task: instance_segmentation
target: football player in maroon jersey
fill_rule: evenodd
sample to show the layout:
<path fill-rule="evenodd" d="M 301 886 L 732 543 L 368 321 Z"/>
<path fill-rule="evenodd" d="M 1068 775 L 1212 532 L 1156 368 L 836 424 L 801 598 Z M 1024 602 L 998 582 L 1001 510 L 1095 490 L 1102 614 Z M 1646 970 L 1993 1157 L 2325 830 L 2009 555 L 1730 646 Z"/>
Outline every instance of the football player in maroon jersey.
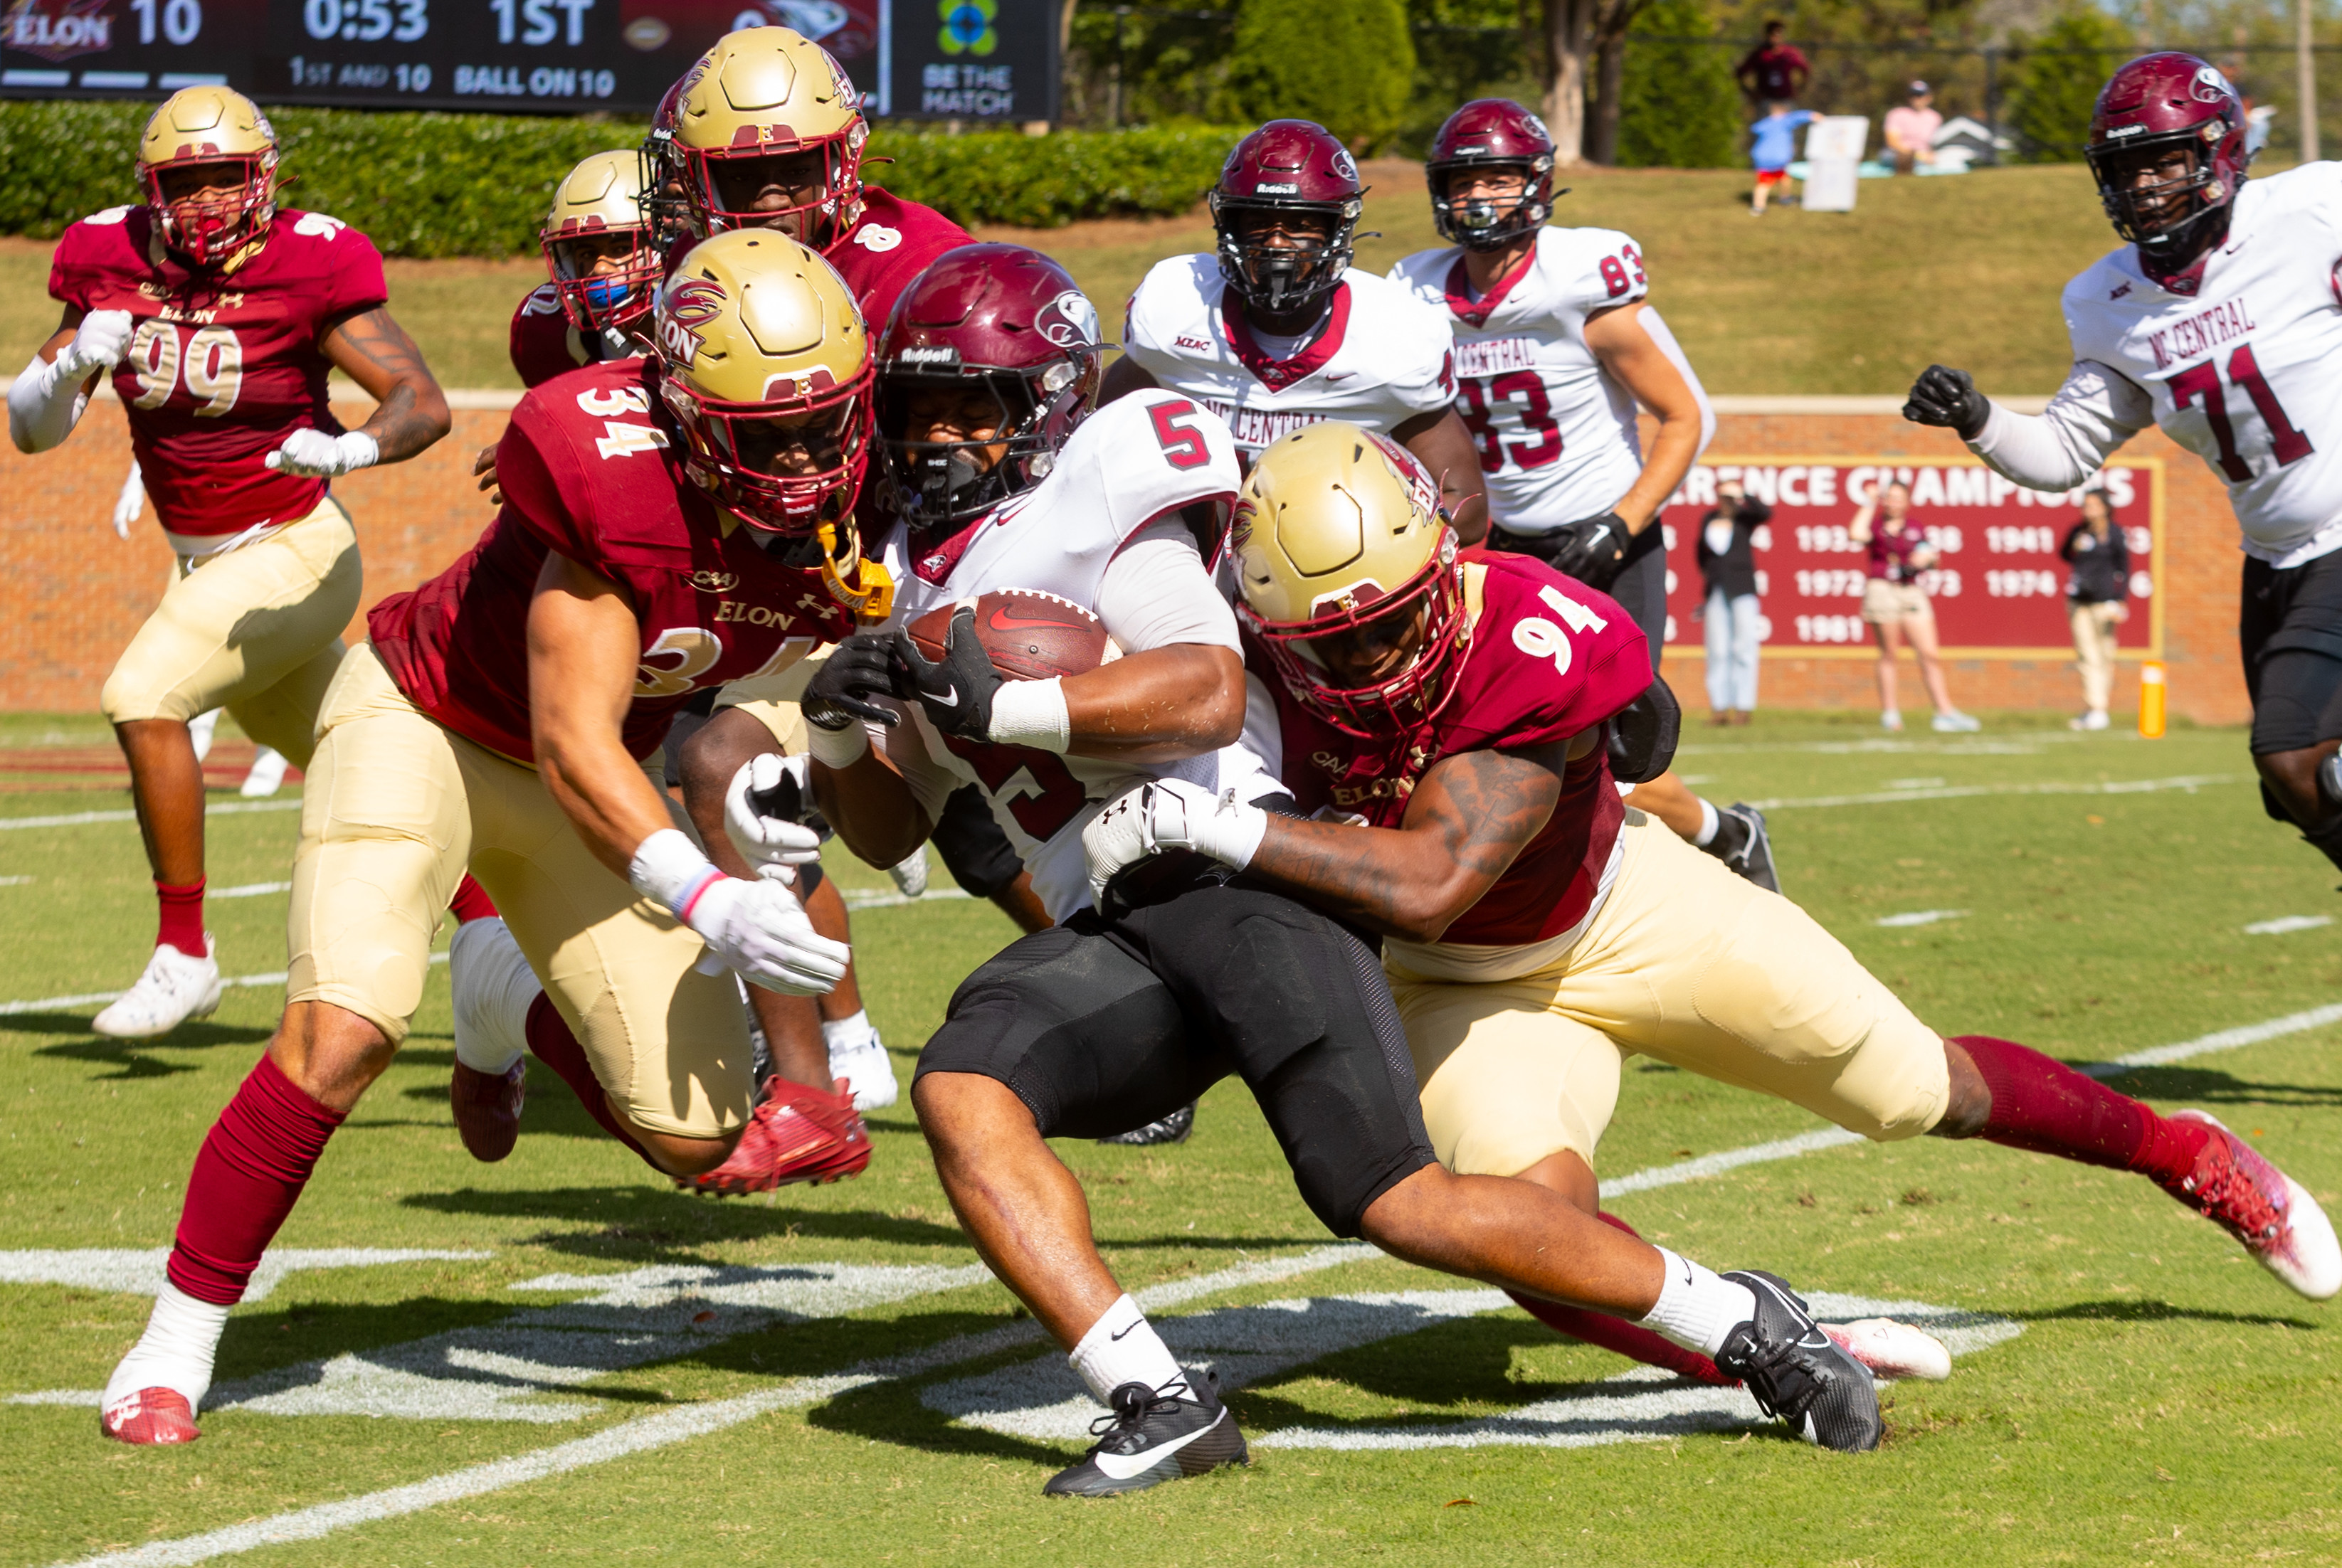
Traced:
<path fill-rule="evenodd" d="M 657 360 L 624 359 L 563 376 L 523 398 L 498 454 L 505 504 L 475 546 L 433 581 L 378 603 L 322 704 L 289 914 L 288 1007 L 266 1053 L 213 1128 L 195 1163 L 164 1288 L 146 1333 L 108 1381 L 101 1428 L 133 1443 L 191 1441 L 221 1328 L 334 1131 L 393 1057 L 422 994 L 432 929 L 468 864 L 504 916 L 464 924 L 455 1007 L 472 1036 L 536 1054 L 572 1085 L 598 1123 L 660 1171 L 683 1178 L 709 1170 L 778 1117 L 753 1104 L 746 1021 L 736 981 L 810 995 L 843 974 L 846 950 L 816 934 L 786 884 L 786 862 L 816 852 L 811 833 L 781 846 L 779 874 L 726 877 L 696 849 L 640 765 L 694 690 L 784 667 L 853 627 L 815 564 L 791 564 L 791 547 L 850 512 L 868 458 L 870 359 L 866 332 L 846 286 L 816 255 L 783 235 L 724 235 L 693 250 L 661 294 Z M 806 1089 L 788 1112 L 837 1132 L 858 1126 L 844 1098 Z M 766 349 L 746 319 L 787 345 Z"/>
<path fill-rule="evenodd" d="M 138 470 L 179 563 L 179 575 L 111 672 L 100 700 L 123 747 L 161 910 L 157 944 L 137 984 L 95 1019 L 96 1032 L 119 1037 L 156 1036 L 215 1009 L 223 991 L 214 943 L 205 929 L 204 784 L 187 722 L 224 705 L 252 739 L 306 766 L 317 707 L 344 651 L 338 635 L 358 608 L 361 574 L 355 532 L 329 482 L 345 472 L 414 457 L 451 428 L 446 402 L 414 344 L 388 314 L 381 257 L 364 235 L 334 217 L 275 206 L 277 147 L 273 127 L 248 98 L 222 86 L 194 86 L 175 93 L 148 120 L 136 157 L 145 204 L 104 210 L 69 227 L 55 251 L 49 292 L 65 305 L 58 329 L 9 390 L 11 435 L 22 452 L 47 450 L 69 435 L 99 375 L 110 372 L 127 414 Z M 378 403 L 360 429 L 344 432 L 328 407 L 327 375 L 338 367 Z"/>
<path fill-rule="evenodd" d="M 552 205 L 539 235 L 549 280 L 527 294 L 515 312 L 509 336 L 509 356 L 525 386 L 531 387 L 585 365 L 645 353 L 654 291 L 664 269 L 642 194 L 643 161 L 636 149 L 598 152 L 583 160 L 555 186 Z"/>
<path fill-rule="evenodd" d="M 2144 1175 L 2227 1231 L 2275 1275 L 2313 1300 L 2342 1291 L 2342 1248 L 2312 1195 L 2201 1112 L 2165 1116 L 2026 1046 L 1987 1036 L 1938 1037 L 1795 904 L 1742 880 L 1619 802 L 1611 777 L 1647 777 L 1665 765 L 1673 729 L 1646 708 L 1587 724 L 1588 693 L 1666 689 L 1649 678 L 1640 634 L 1622 607 L 1530 557 L 1500 553 L 1458 561 L 1447 530 L 1368 531 L 1393 542 L 1358 550 L 1358 517 L 1423 507 L 1428 480 L 1375 459 L 1365 431 L 1328 424 L 1281 441 L 1255 467 L 1231 531 L 1254 692 L 1246 743 L 1290 788 L 1301 814 L 1324 811 L 1360 824 L 1276 815 L 1165 779 L 1127 794 L 1089 829 L 1091 875 L 1102 896 L 1124 870 L 1161 849 L 1191 848 L 1384 937 L 1383 960 L 1409 1042 L 1433 1146 L 1451 1170 L 1532 1180 L 1596 1213 L 1594 1153 L 1615 1106 L 1623 1057 L 1636 1053 L 1794 1102 L 1867 1138 L 1971 1137 Z M 1678 1348 L 1615 1320 L 1522 1297 L 1523 1306 L 1563 1331 L 1684 1371 Z"/>
<path fill-rule="evenodd" d="M 852 288 L 874 335 L 880 333 L 904 287 L 943 252 L 972 242 L 966 231 L 932 208 L 899 197 L 863 179 L 863 151 L 869 133 L 858 94 L 840 65 L 822 48 L 786 27 L 763 26 L 735 32 L 719 40 L 678 82 L 672 135 L 658 147 L 656 164 L 680 175 L 688 225 L 701 235 L 755 227 L 776 229 L 819 250 Z M 736 875 L 748 873 L 722 830 L 726 791 L 748 758 L 778 744 L 802 745 L 794 699 L 806 672 L 735 687 L 717 696 L 715 714 L 682 748 L 680 774 L 687 809 L 718 864 Z M 779 1080 L 824 1089 L 846 1075 L 872 1108 L 893 1100 L 893 1077 L 883 1048 L 850 983 L 818 1002 L 759 994 L 751 996 Z M 698 1184 L 716 1192 L 757 1190 L 830 1167 L 838 1151 L 808 1145 L 783 1168 L 752 1168 L 751 1163 L 780 1147 L 758 1140 Z M 886 613 L 883 573 L 859 558 L 858 534 L 843 527 L 832 541 L 837 558 L 832 590 L 879 620 Z M 819 928 L 842 942 L 848 937 L 846 911 L 835 888 L 818 884 L 808 894 L 808 910 Z M 986 840 L 995 861 L 1006 850 L 995 833 Z"/>

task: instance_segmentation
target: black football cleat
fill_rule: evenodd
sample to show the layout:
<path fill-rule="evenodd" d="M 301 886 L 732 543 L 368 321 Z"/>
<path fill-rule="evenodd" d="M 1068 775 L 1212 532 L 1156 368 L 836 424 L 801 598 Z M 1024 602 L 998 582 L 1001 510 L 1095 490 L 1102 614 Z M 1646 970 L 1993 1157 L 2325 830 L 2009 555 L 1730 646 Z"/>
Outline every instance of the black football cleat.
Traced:
<path fill-rule="evenodd" d="M 1192 1135 L 1196 1108 L 1195 1101 L 1162 1117 L 1126 1133 L 1096 1140 L 1101 1144 L 1127 1146 L 1144 1146 L 1182 1144 Z"/>
<path fill-rule="evenodd" d="M 1199 1383 L 1195 1373 L 1154 1389 L 1136 1381 L 1114 1390 L 1113 1412 L 1092 1424 L 1100 1439 L 1077 1463 L 1058 1473 L 1044 1488 L 1045 1495 L 1096 1497 L 1116 1495 L 1209 1472 L 1225 1465 L 1250 1463 L 1245 1438 L 1217 1396 L 1216 1373 L 1206 1373 Z"/>
<path fill-rule="evenodd" d="M 1766 1413 L 1781 1419 L 1807 1442 L 1841 1452 L 1866 1452 L 1877 1447 L 1884 1429 L 1872 1373 L 1816 1325 L 1804 1303 L 1780 1278 L 1761 1271 L 1736 1271 L 1721 1276 L 1750 1289 L 1757 1302 L 1755 1319 L 1734 1329 L 1714 1360 L 1720 1370 L 1743 1381 Z"/>
<path fill-rule="evenodd" d="M 1781 890 L 1775 865 L 1764 814 L 1756 808 L 1741 802 L 1719 810 L 1719 815 L 1736 824 L 1740 831 L 1733 835 L 1740 842 L 1719 858 L 1735 873 L 1754 884 L 1777 894 Z"/>

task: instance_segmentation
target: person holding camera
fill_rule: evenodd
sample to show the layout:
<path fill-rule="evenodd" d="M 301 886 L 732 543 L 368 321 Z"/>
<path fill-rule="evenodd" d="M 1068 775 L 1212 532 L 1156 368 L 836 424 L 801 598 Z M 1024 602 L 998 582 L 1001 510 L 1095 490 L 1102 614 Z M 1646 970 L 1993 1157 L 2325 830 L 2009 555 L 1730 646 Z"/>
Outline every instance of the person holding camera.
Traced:
<path fill-rule="evenodd" d="M 2069 619 L 2086 698 L 2085 711 L 2069 724 L 2077 731 L 2096 731 L 2109 728 L 2107 709 L 2117 658 L 2117 625 L 2127 618 L 2128 552 L 2122 529 L 2114 524 L 2109 500 L 2102 489 L 2090 489 L 2082 496 L 2082 514 L 2067 534 L 2059 552 L 2071 569 L 2067 588 Z"/>
<path fill-rule="evenodd" d="M 1756 701 L 1761 616 L 1754 555 L 1754 534 L 1770 519 L 1771 508 L 1762 501 L 1748 499 L 1736 477 L 1719 484 L 1717 504 L 1702 519 L 1696 537 L 1696 560 L 1705 581 L 1706 679 L 1711 709 L 1710 725 L 1747 724 Z"/>
<path fill-rule="evenodd" d="M 1904 729 L 1897 699 L 1897 659 L 1902 639 L 1907 635 L 1927 694 L 1936 709 L 1931 726 L 1938 733 L 1966 733 L 1980 729 L 1979 722 L 1952 706 L 1941 666 L 1932 606 L 1919 578 L 1937 564 L 1938 553 L 1909 514 L 1910 488 L 1899 480 L 1882 479 L 1859 505 L 1848 527 L 1853 541 L 1867 548 L 1867 575 L 1860 614 L 1874 629 L 1879 650 L 1877 674 L 1882 728 L 1897 734 Z"/>

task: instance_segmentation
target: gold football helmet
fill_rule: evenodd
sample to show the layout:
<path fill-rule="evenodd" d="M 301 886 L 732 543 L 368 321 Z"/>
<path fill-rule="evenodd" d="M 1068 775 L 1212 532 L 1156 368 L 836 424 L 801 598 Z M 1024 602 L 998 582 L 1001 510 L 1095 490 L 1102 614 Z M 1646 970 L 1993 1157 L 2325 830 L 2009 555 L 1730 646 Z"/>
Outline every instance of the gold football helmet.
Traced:
<path fill-rule="evenodd" d="M 539 240 L 550 275 L 572 325 L 582 332 L 625 331 L 648 315 L 662 265 L 641 198 L 643 172 L 639 153 L 631 150 L 598 152 L 581 161 L 558 185 Z"/>
<path fill-rule="evenodd" d="M 136 162 L 138 177 L 165 244 L 197 266 L 225 260 L 264 234 L 274 216 L 274 187 L 278 152 L 274 128 L 256 105 L 244 95 L 222 85 L 196 85 L 177 90 L 155 111 L 142 135 Z M 165 191 L 165 174 L 199 167 L 235 175 L 234 187 L 207 184 L 193 190 Z"/>
<path fill-rule="evenodd" d="M 1455 534 L 1438 504 L 1438 486 L 1411 454 L 1391 439 L 1344 422 L 1326 420 L 1285 436 L 1262 452 L 1238 496 L 1229 537 L 1244 598 L 1238 611 L 1296 700 L 1346 734 L 1392 740 L 1436 716 L 1456 688 L 1452 674 L 1468 648 L 1469 634 Z"/>
<path fill-rule="evenodd" d="M 660 289 L 655 314 L 656 354 L 663 367 L 662 395 L 683 428 L 691 452 L 686 466 L 693 479 L 742 521 L 767 533 L 801 537 L 848 519 L 860 489 L 871 445 L 873 361 L 866 330 L 851 290 L 822 257 L 795 239 L 768 230 L 748 229 L 717 235 L 695 245 Z"/>
<path fill-rule="evenodd" d="M 836 58 L 789 27 L 762 26 L 728 33 L 695 64 L 684 77 L 673 142 L 684 165 L 686 200 L 698 225 L 707 235 L 751 225 L 775 228 L 825 252 L 842 239 L 861 215 L 861 158 L 869 130 L 860 112 L 860 95 Z M 758 204 L 776 190 L 786 193 L 769 208 Z"/>

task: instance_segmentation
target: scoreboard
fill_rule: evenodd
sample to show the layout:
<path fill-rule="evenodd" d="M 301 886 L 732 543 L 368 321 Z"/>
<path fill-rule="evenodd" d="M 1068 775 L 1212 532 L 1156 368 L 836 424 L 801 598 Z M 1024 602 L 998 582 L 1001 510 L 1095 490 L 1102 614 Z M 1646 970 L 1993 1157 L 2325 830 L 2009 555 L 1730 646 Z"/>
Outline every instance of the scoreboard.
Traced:
<path fill-rule="evenodd" d="M 1056 119 L 1058 31 L 1051 0 L 7 0 L 0 20 L 0 97 L 155 98 L 181 86 L 213 82 L 235 86 L 265 104 L 535 113 L 648 113 L 698 55 L 727 31 L 762 25 L 786 25 L 823 45 L 846 67 L 873 115 L 1009 123 Z"/>

